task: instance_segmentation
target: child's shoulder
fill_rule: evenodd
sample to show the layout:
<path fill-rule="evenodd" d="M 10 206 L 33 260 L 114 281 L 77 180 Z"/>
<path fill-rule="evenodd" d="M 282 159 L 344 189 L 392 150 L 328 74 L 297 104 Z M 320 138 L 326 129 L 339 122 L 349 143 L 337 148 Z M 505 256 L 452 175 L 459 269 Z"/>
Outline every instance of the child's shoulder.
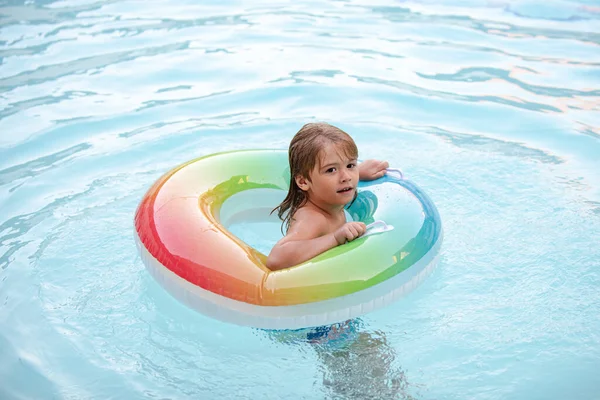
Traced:
<path fill-rule="evenodd" d="M 324 215 L 322 211 L 310 206 L 305 206 L 298 208 L 294 214 L 294 219 L 297 220 L 301 219 L 304 220 L 309 219 L 315 222 L 321 221 L 326 222 L 327 220 L 326 216 Z"/>
<path fill-rule="evenodd" d="M 313 207 L 307 206 L 303 206 L 296 210 L 293 216 L 292 221 L 292 225 L 299 226 L 306 225 L 310 225 L 316 227 L 327 226 L 329 222 L 328 218 L 323 214 L 323 212 Z"/>

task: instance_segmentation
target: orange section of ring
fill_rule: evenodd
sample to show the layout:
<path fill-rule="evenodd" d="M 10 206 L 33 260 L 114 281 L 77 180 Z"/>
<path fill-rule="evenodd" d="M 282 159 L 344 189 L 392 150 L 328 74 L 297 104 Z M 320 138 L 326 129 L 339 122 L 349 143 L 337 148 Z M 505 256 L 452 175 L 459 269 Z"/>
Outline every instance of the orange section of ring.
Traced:
<path fill-rule="evenodd" d="M 201 164 L 195 160 L 177 168 L 163 176 L 150 188 L 141 201 L 135 216 L 135 227 L 141 242 L 156 259 L 166 268 L 191 283 L 216 294 L 247 303 L 259 305 L 280 305 L 272 295 L 261 293 L 263 282 L 270 271 L 265 267 L 266 257 L 241 241 L 221 226 L 214 216 L 223 199 L 218 192 L 218 186 L 209 180 L 201 184 L 190 179 L 190 175 L 205 181 L 206 173 L 198 175 L 197 167 Z M 230 194 L 248 187 L 248 182 L 241 178 L 235 178 L 228 182 L 227 192 Z M 208 163 L 202 166 L 208 171 L 211 167 Z M 237 190 L 231 186 L 240 186 Z"/>

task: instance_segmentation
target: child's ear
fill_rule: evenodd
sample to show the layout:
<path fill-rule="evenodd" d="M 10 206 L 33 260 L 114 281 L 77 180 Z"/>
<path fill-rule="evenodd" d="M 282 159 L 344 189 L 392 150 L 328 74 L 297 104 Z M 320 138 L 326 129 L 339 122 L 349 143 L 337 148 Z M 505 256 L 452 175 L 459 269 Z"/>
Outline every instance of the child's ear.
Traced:
<path fill-rule="evenodd" d="M 297 177 L 296 175 L 295 181 L 297 185 L 300 189 L 304 191 L 308 191 L 310 187 L 310 181 L 304 177 L 300 175 L 298 175 Z"/>

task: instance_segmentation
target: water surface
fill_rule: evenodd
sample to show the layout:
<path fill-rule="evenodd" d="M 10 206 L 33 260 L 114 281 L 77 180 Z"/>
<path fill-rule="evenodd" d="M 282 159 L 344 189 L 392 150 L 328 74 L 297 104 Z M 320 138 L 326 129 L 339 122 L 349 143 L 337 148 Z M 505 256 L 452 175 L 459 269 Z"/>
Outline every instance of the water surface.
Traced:
<path fill-rule="evenodd" d="M 600 390 L 600 245 L 600 5 L 594 1 L 323 1 L 196 2 L 192 1 L 66 1 L 0 1 L 0 396 L 7 399 L 154 398 L 235 398 L 596 399 Z M 134 248 L 132 218 L 143 192 L 162 174 L 186 160 L 219 151 L 255 148 L 284 148 L 303 123 L 323 120 L 342 127 L 355 138 L 362 158 L 385 158 L 425 189 L 439 208 L 446 235 L 438 268 L 415 292 L 386 308 L 330 331 L 270 332 L 224 324 L 195 313 L 171 298 L 148 274 Z"/>

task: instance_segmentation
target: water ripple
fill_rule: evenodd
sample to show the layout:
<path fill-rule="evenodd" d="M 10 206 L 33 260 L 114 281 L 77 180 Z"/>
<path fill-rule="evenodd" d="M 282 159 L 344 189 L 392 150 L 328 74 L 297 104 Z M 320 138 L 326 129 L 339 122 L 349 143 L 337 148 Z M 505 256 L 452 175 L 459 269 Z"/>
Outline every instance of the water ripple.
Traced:
<path fill-rule="evenodd" d="M 87 73 L 93 71 L 101 69 L 107 66 L 137 59 L 137 58 L 172 52 L 189 48 L 189 41 L 179 43 L 120 52 L 111 53 L 78 59 L 70 62 L 60 64 L 43 66 L 31 71 L 26 71 L 10 77 L 0 79 L 0 93 L 13 90 L 17 87 L 37 84 L 56 80 L 64 76 Z"/>
<path fill-rule="evenodd" d="M 25 163 L 0 170 L 0 186 L 11 183 L 14 183 L 19 180 L 28 177 L 33 177 L 56 165 L 60 162 L 65 160 L 80 152 L 84 151 L 92 147 L 89 143 L 82 143 L 71 147 L 52 154 L 29 161 Z"/>
<path fill-rule="evenodd" d="M 436 127 L 431 126 L 429 127 L 412 127 L 412 129 L 443 138 L 452 144 L 463 149 L 472 149 L 472 150 L 498 154 L 525 159 L 533 160 L 549 164 L 560 164 L 565 162 L 563 159 L 539 149 L 531 148 L 518 143 L 510 142 L 473 134 L 466 134 L 444 130 Z"/>
<path fill-rule="evenodd" d="M 458 100 L 477 103 L 478 102 L 488 102 L 506 105 L 527 110 L 542 112 L 552 112 L 561 113 L 562 109 L 548 104 L 528 101 L 522 100 L 524 99 L 489 95 L 482 95 L 478 96 L 470 95 L 462 95 L 455 93 L 442 91 L 430 90 L 417 86 L 401 82 L 388 80 L 372 77 L 367 77 L 351 76 L 359 81 L 368 84 L 380 84 L 398 89 L 422 96 L 431 96 L 443 99 Z"/>
<path fill-rule="evenodd" d="M 422 24 L 429 24 L 459 26 L 468 28 L 482 32 L 486 34 L 512 38 L 535 38 L 568 39 L 575 40 L 596 45 L 600 45 L 600 34 L 593 32 L 582 32 L 575 30 L 563 30 L 555 28 L 537 28 L 512 24 L 503 20 L 499 25 L 498 21 L 491 20 L 477 19 L 464 15 L 423 14 L 412 10 L 408 8 L 398 7 L 374 7 L 370 10 L 379 14 L 385 18 L 393 22 L 412 22 Z M 589 19 L 598 19 L 598 17 L 593 18 L 590 14 Z"/>
<path fill-rule="evenodd" d="M 417 72 L 418 75 L 424 78 L 436 80 L 447 81 L 474 82 L 485 82 L 494 79 L 499 79 L 513 84 L 529 92 L 540 95 L 555 97 L 600 97 L 600 90 L 575 90 L 564 87 L 551 87 L 532 85 L 519 80 L 511 76 L 515 72 L 496 68 L 474 67 L 470 68 L 464 68 L 453 74 L 436 74 L 430 75 Z M 530 73 L 534 71 L 529 69 Z"/>
<path fill-rule="evenodd" d="M 98 95 L 97 93 L 88 91 L 67 91 L 59 96 L 46 96 L 18 101 L 10 104 L 4 110 L 0 111 L 0 119 L 35 107 L 59 103 L 63 101 L 81 97 Z"/>

